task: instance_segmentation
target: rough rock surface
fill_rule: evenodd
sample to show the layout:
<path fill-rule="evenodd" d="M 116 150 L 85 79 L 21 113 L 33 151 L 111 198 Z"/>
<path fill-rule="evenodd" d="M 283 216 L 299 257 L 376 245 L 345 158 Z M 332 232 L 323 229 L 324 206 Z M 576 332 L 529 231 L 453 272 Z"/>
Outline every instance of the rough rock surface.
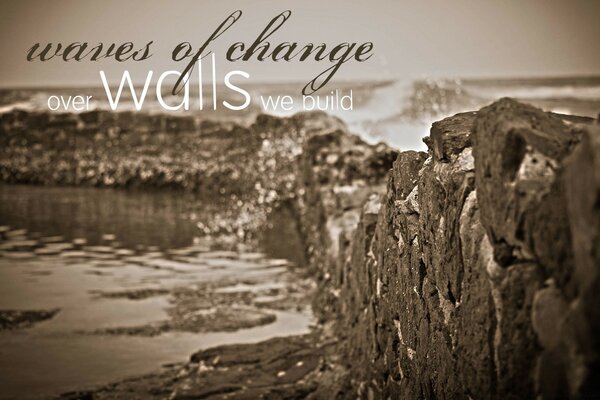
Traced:
<path fill-rule="evenodd" d="M 197 352 L 190 357 L 190 362 L 165 366 L 163 371 L 108 385 L 94 390 L 66 393 L 57 398 L 63 400 L 93 400 L 168 399 L 275 399 L 312 399 L 316 400 L 334 398 L 336 393 L 343 392 L 345 382 L 337 380 L 340 374 L 329 361 L 337 359 L 335 341 L 327 340 L 327 334 L 315 333 L 308 335 L 277 338 L 254 344 L 225 345 Z"/>
<path fill-rule="evenodd" d="M 435 123 L 427 141 L 430 153 L 400 152 L 390 176 L 386 195 L 368 200 L 358 223 L 341 237 L 339 249 L 321 273 L 323 290 L 332 293 L 324 310 L 336 320 L 347 364 L 358 398 L 559 398 L 598 395 L 599 354 L 600 254 L 600 129 L 589 122 L 555 115 L 504 98 L 475 113 L 460 114 Z"/>

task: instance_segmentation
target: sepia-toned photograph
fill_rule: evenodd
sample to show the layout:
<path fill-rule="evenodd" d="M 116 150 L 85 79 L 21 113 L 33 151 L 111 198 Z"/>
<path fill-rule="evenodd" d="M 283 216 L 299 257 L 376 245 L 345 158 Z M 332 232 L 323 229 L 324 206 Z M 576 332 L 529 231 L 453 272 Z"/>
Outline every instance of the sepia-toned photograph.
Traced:
<path fill-rule="evenodd" d="M 162 0 L 1 0 L 0 11 L 0 400 L 122 400 L 265 399 L 269 400 L 600 399 L 600 0 L 423 0 L 324 1 Z"/>

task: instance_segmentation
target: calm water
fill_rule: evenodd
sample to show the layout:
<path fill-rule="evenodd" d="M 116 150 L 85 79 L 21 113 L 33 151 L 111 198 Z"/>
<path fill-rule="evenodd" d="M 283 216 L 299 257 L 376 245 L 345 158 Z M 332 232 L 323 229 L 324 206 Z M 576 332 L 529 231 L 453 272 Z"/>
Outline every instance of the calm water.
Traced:
<path fill-rule="evenodd" d="M 309 309 L 267 309 L 277 319 L 266 325 L 230 332 L 193 333 L 170 331 L 154 337 L 102 335 L 89 333 L 98 329 L 136 326 L 168 319 L 166 311 L 170 301 L 168 293 L 137 300 L 99 297 L 97 293 L 141 289 L 166 289 L 188 287 L 208 282 L 229 282 L 221 290 L 227 292 L 255 291 L 263 299 L 274 291 L 293 284 L 295 278 L 287 262 L 256 251 L 216 251 L 199 236 L 194 222 L 202 218 L 202 207 L 190 197 L 177 193 L 144 193 L 81 188 L 49 188 L 25 186 L 0 186 L 0 223 L 5 231 L 0 242 L 0 310 L 61 309 L 55 317 L 23 330 L 0 332 L 0 399 L 35 398 L 105 383 L 158 370 L 163 364 L 184 361 L 196 350 L 220 344 L 260 341 L 271 337 L 307 332 L 312 319 Z"/>

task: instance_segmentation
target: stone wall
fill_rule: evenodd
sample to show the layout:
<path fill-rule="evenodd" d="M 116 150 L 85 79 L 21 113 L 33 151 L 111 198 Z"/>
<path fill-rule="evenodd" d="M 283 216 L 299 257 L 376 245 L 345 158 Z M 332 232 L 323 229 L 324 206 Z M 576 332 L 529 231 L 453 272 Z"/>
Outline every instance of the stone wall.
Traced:
<path fill-rule="evenodd" d="M 429 154 L 410 151 L 400 153 L 390 174 L 386 193 L 370 197 L 362 209 L 362 214 L 346 227 L 337 222 L 340 211 L 327 213 L 327 196 L 317 196 L 316 192 L 334 192 L 325 185 L 314 185 L 315 172 L 307 169 L 307 199 L 319 216 L 316 221 L 305 219 L 313 231 L 324 226 L 325 236 L 342 232 L 338 246 L 324 243 L 329 262 L 320 261 L 320 300 L 315 304 L 335 323 L 350 374 L 359 398 L 548 398 L 579 397 L 598 393 L 600 318 L 600 127 L 590 121 L 551 114 L 504 98 L 478 112 L 461 114 L 434 123 L 428 139 Z"/>

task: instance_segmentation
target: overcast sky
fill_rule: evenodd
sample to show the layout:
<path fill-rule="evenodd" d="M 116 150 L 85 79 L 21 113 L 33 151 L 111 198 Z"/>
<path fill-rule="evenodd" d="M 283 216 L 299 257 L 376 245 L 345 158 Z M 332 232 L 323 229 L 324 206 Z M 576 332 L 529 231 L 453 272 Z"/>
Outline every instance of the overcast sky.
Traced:
<path fill-rule="evenodd" d="M 228 63 L 223 54 L 228 46 L 237 41 L 251 42 L 272 17 L 289 8 L 293 13 L 291 19 L 271 38 L 271 42 L 295 41 L 301 45 L 312 42 L 334 45 L 340 42 L 374 42 L 374 56 L 367 62 L 345 64 L 337 75 L 337 79 L 378 79 L 424 77 L 517 77 L 579 75 L 600 75 L 600 1 L 515 0 L 489 1 L 474 0 L 366 1 L 339 0 L 267 1 L 170 1 L 146 0 L 118 1 L 36 0 L 0 1 L 0 86 L 21 86 L 100 85 L 99 70 L 104 69 L 111 78 L 128 68 L 136 81 L 142 81 L 147 70 L 183 69 L 183 65 L 170 62 L 170 52 L 178 42 L 188 41 L 198 48 L 225 17 L 237 9 L 244 11 L 241 19 L 210 48 L 217 54 L 219 76 L 235 68 L 250 72 L 253 81 L 285 80 L 308 81 L 326 68 L 328 64 L 267 62 Z M 130 41 L 142 48 L 150 39 L 154 41 L 152 58 L 143 62 L 118 63 L 114 61 L 66 63 L 56 59 L 43 63 L 26 61 L 26 53 L 33 43 L 61 42 L 118 43 Z"/>

